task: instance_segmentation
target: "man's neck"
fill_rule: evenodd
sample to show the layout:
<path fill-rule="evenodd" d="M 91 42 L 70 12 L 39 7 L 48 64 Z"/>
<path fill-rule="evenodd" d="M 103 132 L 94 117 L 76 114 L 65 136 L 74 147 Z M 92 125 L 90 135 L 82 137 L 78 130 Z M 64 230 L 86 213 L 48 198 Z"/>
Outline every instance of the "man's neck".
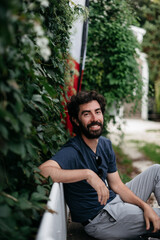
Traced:
<path fill-rule="evenodd" d="M 82 137 L 85 143 L 91 148 L 94 153 L 96 153 L 97 146 L 98 142 L 98 138 L 94 139 L 88 139 L 87 137 L 82 134 Z"/>

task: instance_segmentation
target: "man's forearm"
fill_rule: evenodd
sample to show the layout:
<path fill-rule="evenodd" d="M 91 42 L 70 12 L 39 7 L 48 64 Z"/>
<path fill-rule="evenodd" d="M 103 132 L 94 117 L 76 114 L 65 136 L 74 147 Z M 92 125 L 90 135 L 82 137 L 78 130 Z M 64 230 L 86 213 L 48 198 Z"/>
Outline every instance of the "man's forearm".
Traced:
<path fill-rule="evenodd" d="M 124 202 L 130 203 L 138 206 L 143 209 L 145 208 L 146 204 L 145 202 L 138 197 L 125 185 L 121 188 L 121 191 L 119 193 L 120 196 Z"/>
<path fill-rule="evenodd" d="M 121 180 L 119 175 L 118 172 L 114 172 L 116 173 L 108 174 L 108 182 L 112 190 L 116 193 L 120 195 L 121 199 L 125 202 L 133 204 L 138 206 L 143 209 L 145 208 L 147 204 L 135 195 Z"/>
<path fill-rule="evenodd" d="M 62 169 L 58 163 L 52 160 L 49 160 L 39 166 L 40 172 L 44 177 L 48 177 L 50 176 L 52 178 L 53 182 L 72 183 L 80 181 L 85 180 L 94 188 L 98 195 L 98 201 L 101 203 L 99 204 L 105 205 L 109 197 L 109 193 L 108 189 L 105 184 L 98 176 L 95 172 L 89 169 L 82 169 L 70 170 L 66 170 Z"/>
<path fill-rule="evenodd" d="M 69 183 L 77 182 L 82 180 L 86 180 L 87 179 L 89 174 L 88 171 L 89 171 L 88 169 L 70 170 L 63 170 L 63 169 L 50 166 L 43 166 L 45 167 L 40 167 L 38 168 L 42 171 L 40 173 L 45 177 L 46 177 L 50 176 L 54 182 L 58 182 Z"/>

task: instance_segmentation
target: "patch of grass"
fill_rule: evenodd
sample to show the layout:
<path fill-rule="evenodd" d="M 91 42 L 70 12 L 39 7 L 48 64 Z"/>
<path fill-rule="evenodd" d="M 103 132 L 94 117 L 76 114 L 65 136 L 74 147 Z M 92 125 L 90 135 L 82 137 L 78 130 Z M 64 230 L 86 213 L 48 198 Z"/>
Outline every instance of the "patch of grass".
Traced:
<path fill-rule="evenodd" d="M 132 142 L 136 144 L 137 144 L 137 146 L 138 150 L 144 154 L 147 158 L 153 162 L 159 163 L 160 165 L 160 146 L 154 143 L 148 143 L 144 141 L 134 140 L 130 140 L 130 142 Z"/>
<path fill-rule="evenodd" d="M 122 173 L 119 171 L 118 171 L 121 179 L 123 183 L 127 183 L 128 182 L 131 180 L 131 177 L 124 173 Z"/>
<path fill-rule="evenodd" d="M 130 142 L 132 142 L 136 144 L 137 144 L 137 146 L 138 150 L 144 154 L 149 160 L 153 162 L 160 163 L 160 146 L 154 143 L 148 143 L 144 141 L 134 140 L 130 140 Z"/>
<path fill-rule="evenodd" d="M 132 162 L 131 158 L 130 160 L 126 154 L 124 154 L 124 153 L 120 147 L 118 146 L 113 145 L 113 147 L 116 157 L 118 170 L 119 172 L 119 174 L 123 182 L 125 183 L 131 180 L 131 174 L 133 171 Z"/>
<path fill-rule="evenodd" d="M 132 139 L 127 142 L 129 142 L 137 144 L 137 145 L 145 143 L 144 141 L 134 140 L 136 139 Z"/>
<path fill-rule="evenodd" d="M 152 129 L 150 130 L 146 130 L 146 132 L 160 132 L 160 129 Z"/>
<path fill-rule="evenodd" d="M 158 163 L 160 163 L 160 146 L 157 145 L 153 143 L 145 143 L 144 145 L 139 147 L 139 150 L 143 153 L 152 161 Z"/>

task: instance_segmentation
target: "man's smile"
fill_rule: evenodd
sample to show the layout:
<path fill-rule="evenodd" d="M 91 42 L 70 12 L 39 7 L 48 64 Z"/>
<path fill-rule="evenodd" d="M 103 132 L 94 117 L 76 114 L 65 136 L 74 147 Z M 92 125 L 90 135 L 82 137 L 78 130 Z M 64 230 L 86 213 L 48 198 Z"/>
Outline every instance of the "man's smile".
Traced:
<path fill-rule="evenodd" d="M 89 127 L 89 129 L 94 130 L 99 130 L 100 128 L 100 126 L 98 125 L 93 125 Z"/>
<path fill-rule="evenodd" d="M 97 122 L 93 122 L 87 125 L 87 128 L 91 130 L 100 130 L 98 129 L 102 128 L 102 124 L 101 123 L 96 121 Z"/>

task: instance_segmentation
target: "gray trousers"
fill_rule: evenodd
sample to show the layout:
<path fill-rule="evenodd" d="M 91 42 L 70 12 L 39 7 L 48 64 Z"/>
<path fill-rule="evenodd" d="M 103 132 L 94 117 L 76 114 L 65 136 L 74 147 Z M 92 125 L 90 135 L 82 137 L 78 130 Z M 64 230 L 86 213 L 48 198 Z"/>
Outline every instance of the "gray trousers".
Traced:
<path fill-rule="evenodd" d="M 106 240 L 127 239 L 127 238 L 131 239 L 146 233 L 146 229 L 145 222 L 142 209 L 135 205 L 123 202 L 118 194 L 110 203 L 106 205 L 100 213 L 88 224 L 84 228 L 88 235 L 92 236 L 97 239 Z M 146 202 L 150 196 L 152 192 L 154 193 L 159 206 L 160 206 L 160 164 L 155 164 L 137 176 L 132 180 L 126 184 L 139 198 Z M 156 213 L 160 216 L 160 208 L 153 208 Z"/>

